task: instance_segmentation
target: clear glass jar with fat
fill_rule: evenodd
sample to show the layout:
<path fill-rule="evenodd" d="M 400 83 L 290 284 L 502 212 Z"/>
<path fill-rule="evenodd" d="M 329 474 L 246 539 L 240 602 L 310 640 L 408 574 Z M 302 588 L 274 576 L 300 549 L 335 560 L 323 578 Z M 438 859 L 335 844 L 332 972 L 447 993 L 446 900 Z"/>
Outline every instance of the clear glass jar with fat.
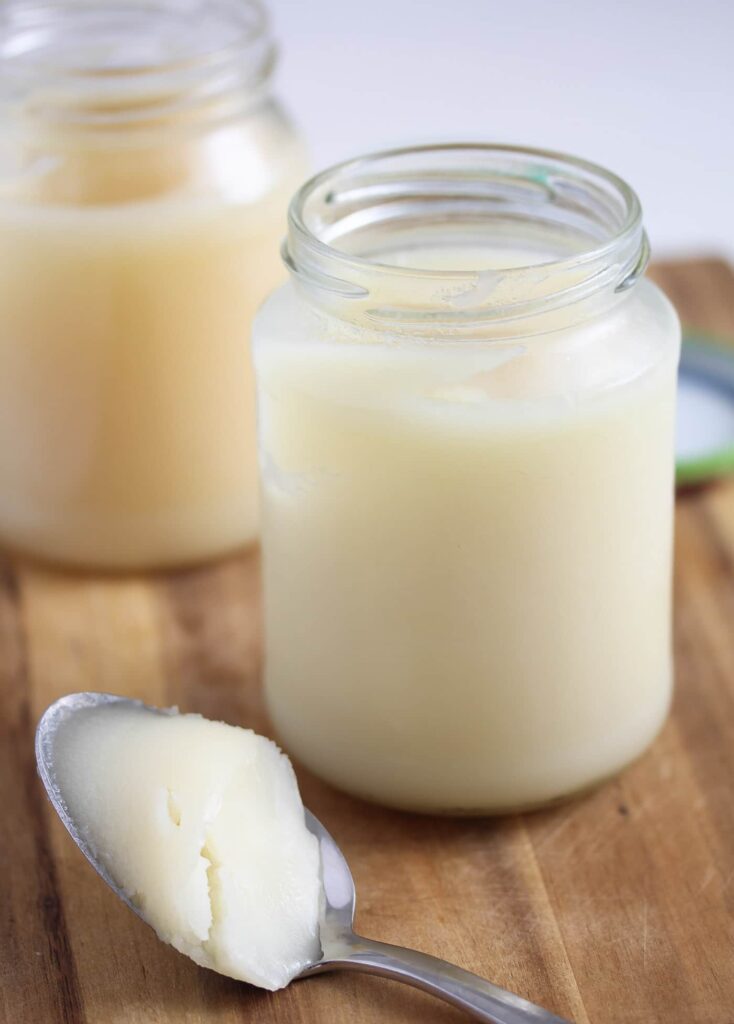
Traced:
<path fill-rule="evenodd" d="M 336 167 L 306 184 L 291 205 L 287 260 L 293 277 L 261 309 L 254 328 L 263 512 L 267 700 L 285 748 L 318 774 L 354 794 L 401 808 L 446 813 L 500 812 L 545 804 L 598 783 L 641 754 L 663 724 L 671 696 L 671 568 L 674 408 L 680 333 L 676 314 L 660 291 L 642 276 L 648 251 L 637 198 L 624 182 L 597 166 L 559 154 L 497 146 L 445 146 L 381 154 Z"/>
<path fill-rule="evenodd" d="M 41 3 L 9 0 L 0 27 L 0 542 L 47 559 L 113 569 L 173 564 L 207 558 L 248 543 L 258 535 L 254 392 L 249 352 L 249 326 L 256 307 L 283 275 L 279 255 L 288 197 L 302 176 L 305 161 L 301 145 L 269 87 L 275 52 L 263 11 L 257 0 L 67 0 Z"/>

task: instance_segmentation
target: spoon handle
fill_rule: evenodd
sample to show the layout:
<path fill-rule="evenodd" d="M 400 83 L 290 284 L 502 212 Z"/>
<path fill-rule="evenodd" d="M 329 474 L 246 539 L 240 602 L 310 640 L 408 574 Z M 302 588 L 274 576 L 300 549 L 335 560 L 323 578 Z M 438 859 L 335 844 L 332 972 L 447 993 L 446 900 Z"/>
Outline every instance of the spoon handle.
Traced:
<path fill-rule="evenodd" d="M 478 1020 L 498 1024 L 569 1024 L 569 1022 L 530 1002 L 454 965 L 418 951 L 395 946 L 354 935 L 345 941 L 342 955 L 335 957 L 331 956 L 323 966 L 328 969 L 354 969 L 396 980 L 423 990 L 460 1008 Z"/>

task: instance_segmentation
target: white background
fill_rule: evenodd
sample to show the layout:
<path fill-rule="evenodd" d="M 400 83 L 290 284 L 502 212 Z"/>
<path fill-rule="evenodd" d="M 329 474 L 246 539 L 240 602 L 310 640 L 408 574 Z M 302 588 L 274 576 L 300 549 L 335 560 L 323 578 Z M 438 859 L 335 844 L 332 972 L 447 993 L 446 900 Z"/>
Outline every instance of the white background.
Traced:
<path fill-rule="evenodd" d="M 724 254 L 734 259 L 734 0 L 386 0 L 268 0 L 282 54 L 276 85 L 307 138 L 314 168 L 384 146 L 436 141 L 501 141 L 561 149 L 600 162 L 624 176 L 640 193 L 655 255 Z"/>

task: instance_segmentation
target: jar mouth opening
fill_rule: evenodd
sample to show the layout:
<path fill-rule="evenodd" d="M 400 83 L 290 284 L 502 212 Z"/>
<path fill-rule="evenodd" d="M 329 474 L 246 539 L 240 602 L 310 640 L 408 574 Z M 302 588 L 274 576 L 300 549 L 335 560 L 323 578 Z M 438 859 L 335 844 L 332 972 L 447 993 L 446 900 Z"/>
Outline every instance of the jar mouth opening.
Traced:
<path fill-rule="evenodd" d="M 501 318 L 524 317 L 542 309 L 576 303 L 602 290 L 620 292 L 631 287 L 644 271 L 649 256 L 640 203 L 634 191 L 620 177 L 589 161 L 549 150 L 490 143 L 454 143 L 389 150 L 337 164 L 309 180 L 294 197 L 289 210 L 289 231 L 282 255 L 294 278 L 319 301 L 376 302 L 367 315 L 376 319 L 455 321 L 472 317 Z"/>
<path fill-rule="evenodd" d="M 90 126 L 144 123 L 182 112 L 230 104 L 237 93 L 241 105 L 246 94 L 255 94 L 268 80 L 276 60 L 267 11 L 259 0 L 7 0 L 0 21 L 0 102 L 10 110 L 30 115 L 33 119 Z"/>

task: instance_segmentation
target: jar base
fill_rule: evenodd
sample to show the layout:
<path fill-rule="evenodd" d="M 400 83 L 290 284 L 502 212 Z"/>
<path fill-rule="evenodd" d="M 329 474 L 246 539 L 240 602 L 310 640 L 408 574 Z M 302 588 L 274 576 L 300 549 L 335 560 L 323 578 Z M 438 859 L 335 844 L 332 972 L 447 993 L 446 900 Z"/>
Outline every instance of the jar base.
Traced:
<path fill-rule="evenodd" d="M 143 573 L 159 573 L 192 570 L 244 555 L 259 550 L 260 540 L 258 536 L 214 549 L 210 552 L 178 557 L 128 559 L 117 564 L 113 559 L 98 559 L 40 553 L 24 546 L 11 544 L 0 540 L 0 558 L 9 558 L 42 570 L 60 572 L 78 576 L 91 575 L 113 577 L 133 576 Z"/>
<path fill-rule="evenodd" d="M 667 718 L 667 713 L 660 725 L 642 750 L 618 767 L 591 781 L 553 796 L 534 801 L 500 804 L 479 808 L 457 806 L 453 807 L 428 807 L 379 799 L 362 792 L 337 785 L 314 772 L 323 781 L 350 796 L 376 806 L 384 807 L 390 810 L 427 817 L 464 818 L 488 818 L 510 816 L 551 810 L 584 798 L 602 788 L 625 772 L 645 756 L 661 732 Z M 283 749 L 288 750 L 287 744 Z"/>

